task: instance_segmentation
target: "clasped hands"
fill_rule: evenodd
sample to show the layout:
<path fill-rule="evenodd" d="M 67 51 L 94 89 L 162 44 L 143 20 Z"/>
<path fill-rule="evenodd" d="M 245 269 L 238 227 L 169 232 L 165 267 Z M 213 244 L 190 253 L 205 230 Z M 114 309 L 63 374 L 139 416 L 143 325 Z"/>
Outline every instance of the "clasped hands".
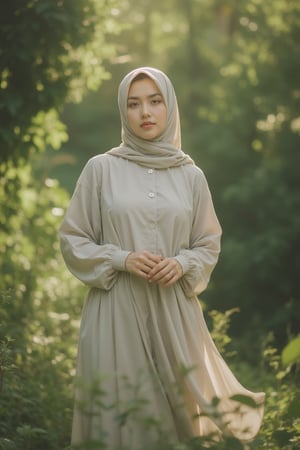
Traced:
<path fill-rule="evenodd" d="M 145 251 L 133 252 L 128 255 L 125 262 L 125 267 L 128 272 L 136 275 L 146 280 L 150 283 L 157 283 L 167 287 L 175 283 L 183 275 L 180 263 L 175 258 L 164 258 L 160 255 Z"/>

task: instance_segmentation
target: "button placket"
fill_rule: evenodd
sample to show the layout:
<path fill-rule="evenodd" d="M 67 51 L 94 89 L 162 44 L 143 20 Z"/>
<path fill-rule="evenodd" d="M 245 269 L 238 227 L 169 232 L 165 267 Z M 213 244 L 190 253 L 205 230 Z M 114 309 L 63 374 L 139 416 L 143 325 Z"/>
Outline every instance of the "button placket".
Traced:
<path fill-rule="evenodd" d="M 148 210 L 149 214 L 148 221 L 148 226 L 146 232 L 148 236 L 148 246 L 149 250 L 155 253 L 157 244 L 157 224 L 156 220 L 157 214 L 157 206 L 156 202 L 157 198 L 157 192 L 155 170 L 152 168 L 146 168 L 145 175 L 147 179 L 146 183 L 148 188 L 148 191 L 146 195 L 150 203 Z"/>
<path fill-rule="evenodd" d="M 151 190 L 148 194 L 149 199 L 150 198 L 154 198 L 155 197 L 155 193 L 152 191 Z M 148 168 L 147 171 L 148 174 L 153 174 L 154 172 L 155 171 L 151 168 Z"/>

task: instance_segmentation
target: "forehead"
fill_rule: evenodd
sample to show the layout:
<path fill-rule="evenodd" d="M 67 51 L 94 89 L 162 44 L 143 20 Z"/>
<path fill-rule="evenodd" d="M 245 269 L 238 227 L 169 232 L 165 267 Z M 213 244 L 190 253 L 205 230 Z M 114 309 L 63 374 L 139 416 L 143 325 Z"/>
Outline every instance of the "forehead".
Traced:
<path fill-rule="evenodd" d="M 128 93 L 128 97 L 139 97 L 137 98 L 147 97 L 155 94 L 159 94 L 162 95 L 160 90 L 156 83 L 151 79 L 149 77 L 145 77 L 145 78 L 134 80 L 133 81 L 130 86 L 129 89 Z"/>

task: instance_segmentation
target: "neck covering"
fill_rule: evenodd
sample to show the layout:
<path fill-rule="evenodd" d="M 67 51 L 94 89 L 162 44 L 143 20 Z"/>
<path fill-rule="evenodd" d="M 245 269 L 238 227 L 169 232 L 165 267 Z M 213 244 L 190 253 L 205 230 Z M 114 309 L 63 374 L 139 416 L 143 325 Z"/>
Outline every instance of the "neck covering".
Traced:
<path fill-rule="evenodd" d="M 172 167 L 176 167 L 187 164 L 194 164 L 193 160 L 181 150 L 181 142 L 180 121 L 176 95 L 172 84 L 168 77 L 160 70 L 149 67 L 142 67 L 132 71 L 125 76 L 120 84 L 118 92 L 118 104 L 120 113 L 122 128 L 122 141 L 120 146 L 112 149 L 106 153 L 130 160 L 140 165 L 157 169 L 164 169 Z M 161 135 L 152 140 L 146 140 L 139 137 L 134 134 L 129 124 L 127 114 L 127 100 L 130 87 L 135 78 L 138 74 L 144 74 L 154 81 L 163 96 L 166 107 L 167 115 L 166 127 Z"/>

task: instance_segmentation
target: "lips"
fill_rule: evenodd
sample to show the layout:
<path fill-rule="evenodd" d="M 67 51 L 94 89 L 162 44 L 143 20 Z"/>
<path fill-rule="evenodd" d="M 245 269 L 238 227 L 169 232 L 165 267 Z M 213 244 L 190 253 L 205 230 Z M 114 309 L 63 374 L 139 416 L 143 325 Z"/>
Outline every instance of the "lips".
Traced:
<path fill-rule="evenodd" d="M 151 127 L 156 124 L 152 122 L 143 122 L 141 125 L 141 127 L 146 129 Z"/>

